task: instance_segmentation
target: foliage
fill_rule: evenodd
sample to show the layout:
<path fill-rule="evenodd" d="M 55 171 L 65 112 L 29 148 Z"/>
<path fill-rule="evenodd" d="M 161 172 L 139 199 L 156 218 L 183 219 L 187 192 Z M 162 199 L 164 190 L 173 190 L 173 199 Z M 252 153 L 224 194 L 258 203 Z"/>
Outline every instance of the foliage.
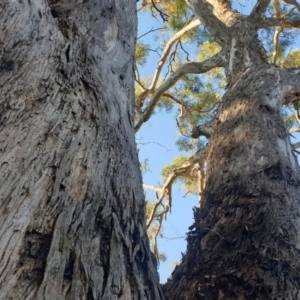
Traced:
<path fill-rule="evenodd" d="M 286 68 L 298 68 L 300 65 L 300 49 L 295 49 L 289 52 L 288 52 L 286 56 L 281 58 L 279 62 L 279 65 Z"/>
<path fill-rule="evenodd" d="M 197 191 L 197 177 L 194 172 L 190 170 L 186 172 L 177 177 L 177 181 L 181 182 L 182 187 L 186 192 L 187 193 L 196 193 Z M 180 167 L 187 162 L 188 158 L 188 157 L 181 155 L 179 155 L 174 159 L 172 163 L 166 165 L 162 170 L 162 175 L 164 180 L 166 180 L 170 173 L 171 173 L 176 169 Z"/>
<path fill-rule="evenodd" d="M 149 51 L 150 46 L 142 42 L 143 41 L 138 41 L 137 46 L 136 44 L 136 49 L 135 53 L 136 61 L 137 64 L 142 66 L 143 65 L 147 62 L 147 58 Z"/>

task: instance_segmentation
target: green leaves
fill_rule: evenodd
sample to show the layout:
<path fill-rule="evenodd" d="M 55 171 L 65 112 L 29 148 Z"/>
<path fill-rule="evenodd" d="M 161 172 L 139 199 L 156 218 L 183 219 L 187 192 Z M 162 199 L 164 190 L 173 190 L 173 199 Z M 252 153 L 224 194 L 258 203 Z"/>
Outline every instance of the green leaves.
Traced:
<path fill-rule="evenodd" d="M 196 174 L 194 174 L 193 170 L 189 170 L 186 172 L 179 175 L 176 180 L 180 182 L 182 186 L 183 189 L 188 193 L 196 193 L 197 191 L 197 178 Z M 175 170 L 185 164 L 188 160 L 188 156 L 180 155 L 173 160 L 173 162 L 165 166 L 162 170 L 162 175 L 164 180 Z"/>
<path fill-rule="evenodd" d="M 279 65 L 286 68 L 299 68 L 300 66 L 300 49 L 294 49 L 285 56 L 287 57 L 282 57 L 279 62 Z"/>
<path fill-rule="evenodd" d="M 141 41 L 138 41 L 136 47 L 135 58 L 136 56 L 136 63 L 139 65 L 143 65 L 147 62 L 147 58 L 149 51 L 149 45 L 146 44 Z"/>

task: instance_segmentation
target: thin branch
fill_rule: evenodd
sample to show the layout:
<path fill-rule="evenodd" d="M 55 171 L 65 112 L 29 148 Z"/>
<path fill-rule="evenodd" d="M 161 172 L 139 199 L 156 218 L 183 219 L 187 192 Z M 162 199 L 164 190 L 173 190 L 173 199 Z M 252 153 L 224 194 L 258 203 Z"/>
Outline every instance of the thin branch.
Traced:
<path fill-rule="evenodd" d="M 164 149 L 168 152 L 172 151 L 165 146 L 157 142 L 137 142 L 137 145 L 142 145 L 155 144 L 161 147 L 166 148 Z"/>
<path fill-rule="evenodd" d="M 144 85 L 142 83 L 139 78 L 139 73 L 137 69 L 136 70 L 136 80 L 135 80 L 138 84 L 142 90 L 144 92 L 146 89 Z"/>
<path fill-rule="evenodd" d="M 160 204 L 161 204 L 165 197 L 168 197 L 168 200 L 164 210 L 164 214 L 166 215 L 166 213 L 170 210 L 171 206 L 172 196 L 171 198 L 172 187 L 173 183 L 177 177 L 189 171 L 193 166 L 195 164 L 204 160 L 206 155 L 206 148 L 197 152 L 191 157 L 189 159 L 186 163 L 175 169 L 168 177 L 164 183 L 160 193 L 159 199 L 157 201 L 154 206 L 147 224 L 147 228 L 149 228 L 156 214 L 157 209 Z"/>
<path fill-rule="evenodd" d="M 153 76 L 152 82 L 149 88 L 145 90 L 144 91 L 136 100 L 136 106 L 139 110 L 142 107 L 147 97 L 151 94 L 153 94 L 155 89 L 162 69 L 164 65 L 174 43 L 178 40 L 185 34 L 192 29 L 198 26 L 199 26 L 200 22 L 199 20 L 195 20 L 193 21 L 189 21 L 187 25 L 175 34 L 169 41 L 166 45 L 158 63 L 158 66 Z"/>
<path fill-rule="evenodd" d="M 194 20 L 187 25 L 179 31 L 170 39 L 166 45 L 158 63 L 158 66 L 154 74 L 152 82 L 150 88 L 149 86 L 149 90 L 154 90 L 156 87 L 158 80 L 160 74 L 164 64 L 170 52 L 172 47 L 176 41 L 177 41 L 185 34 L 194 28 L 200 25 L 201 24 L 199 20 Z"/>
<path fill-rule="evenodd" d="M 149 102 L 148 106 L 145 110 L 142 116 L 138 121 L 135 126 L 135 130 L 138 131 L 144 122 L 148 121 L 152 114 L 154 110 L 156 105 L 163 93 L 173 86 L 182 76 L 190 73 L 195 74 L 201 74 L 211 70 L 217 67 L 223 67 L 223 55 L 222 51 L 217 54 L 203 62 L 197 62 L 187 63 L 183 65 L 166 80 L 154 93 L 152 98 Z"/>
<path fill-rule="evenodd" d="M 179 43 L 180 47 L 182 50 L 186 55 L 186 61 L 190 61 L 189 57 L 189 53 L 185 50 L 182 44 L 181 40 L 179 40 Z"/>
<path fill-rule="evenodd" d="M 186 134 L 183 132 L 185 131 L 183 131 L 179 121 L 179 118 L 176 118 L 176 123 L 179 131 L 181 135 L 187 138 L 191 138 Z"/>
<path fill-rule="evenodd" d="M 154 255 L 157 261 L 159 262 L 159 256 L 158 245 L 157 238 L 160 232 L 162 225 L 163 217 L 161 214 L 159 221 L 159 225 L 156 232 L 154 239 L 154 243 L 153 247 L 154 251 L 153 250 L 154 254 Z"/>
<path fill-rule="evenodd" d="M 183 107 L 187 109 L 188 109 L 188 108 L 187 104 L 182 101 L 178 99 L 172 95 L 168 93 L 164 93 L 162 96 L 169 98 L 169 99 Z"/>
<path fill-rule="evenodd" d="M 162 27 L 154 29 L 153 28 L 147 32 L 138 37 L 137 39 L 139 39 L 147 35 L 152 32 L 158 31 L 159 30 L 163 30 L 167 28 L 165 27 Z"/>
<path fill-rule="evenodd" d="M 155 9 L 160 15 L 162 19 L 164 22 L 168 21 L 169 15 L 168 15 L 158 8 L 155 3 L 154 0 L 151 0 L 152 4 Z"/>
<path fill-rule="evenodd" d="M 150 189 L 156 192 L 162 193 L 160 192 L 162 192 L 162 188 L 157 187 L 152 185 L 143 184 L 143 188 L 148 189 Z"/>
<path fill-rule="evenodd" d="M 143 2 L 142 5 L 137 8 L 137 12 L 141 11 L 141 10 L 150 4 L 151 3 L 145 2 Z"/>
<path fill-rule="evenodd" d="M 180 105 L 180 108 L 181 112 L 179 117 L 176 118 L 179 118 L 183 116 L 183 107 L 187 112 L 191 113 L 189 112 L 207 113 L 211 111 L 213 109 L 204 110 L 200 110 L 197 108 L 193 108 L 188 106 L 185 102 L 180 100 L 174 96 L 168 93 L 163 93 L 162 96 L 167 98 L 179 105 Z"/>

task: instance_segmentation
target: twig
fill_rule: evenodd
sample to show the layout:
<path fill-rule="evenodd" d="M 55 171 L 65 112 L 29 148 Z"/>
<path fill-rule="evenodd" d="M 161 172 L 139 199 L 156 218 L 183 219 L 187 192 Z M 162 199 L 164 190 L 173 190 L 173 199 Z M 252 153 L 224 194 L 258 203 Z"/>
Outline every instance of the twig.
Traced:
<path fill-rule="evenodd" d="M 179 43 L 180 47 L 182 50 L 186 55 L 186 60 L 189 61 L 190 61 L 189 57 L 189 53 L 185 50 L 182 44 L 181 40 L 179 40 Z"/>
<path fill-rule="evenodd" d="M 168 152 L 172 151 L 165 146 L 157 142 L 143 142 L 145 143 L 141 142 L 136 143 L 139 145 L 140 145 L 155 144 L 160 146 L 166 149 L 167 153 Z"/>
<path fill-rule="evenodd" d="M 169 17 L 169 15 L 168 15 L 162 11 L 158 8 L 153 0 L 151 0 L 152 3 L 155 9 L 157 10 L 164 22 L 167 22 Z"/>
<path fill-rule="evenodd" d="M 152 32 L 159 31 L 157 30 L 162 30 L 166 29 L 166 27 L 162 27 L 154 29 L 153 30 L 153 26 L 152 29 L 138 37 L 137 39 L 139 39 L 143 37 Z"/>

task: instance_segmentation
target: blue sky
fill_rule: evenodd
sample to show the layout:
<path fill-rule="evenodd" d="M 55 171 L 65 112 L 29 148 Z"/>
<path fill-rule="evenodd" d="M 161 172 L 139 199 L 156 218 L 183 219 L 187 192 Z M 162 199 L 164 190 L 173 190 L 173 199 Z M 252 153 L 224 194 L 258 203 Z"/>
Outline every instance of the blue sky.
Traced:
<path fill-rule="evenodd" d="M 137 144 L 139 151 L 139 156 L 140 160 L 148 159 L 149 165 L 149 171 L 144 174 L 143 178 L 144 184 L 154 185 L 158 186 L 163 183 L 161 176 L 161 170 L 166 164 L 171 163 L 179 153 L 175 144 L 176 136 L 178 135 L 174 113 L 168 113 L 161 111 L 150 118 L 142 127 L 136 135 Z M 173 262 L 180 262 L 182 255 L 186 249 L 185 235 L 189 227 L 193 222 L 193 215 L 192 208 L 198 205 L 198 196 L 190 195 L 185 196 L 185 192 L 180 189 L 180 184 L 174 184 L 172 189 L 173 201 L 172 213 L 167 215 L 167 220 L 164 221 L 162 234 L 167 238 L 159 239 L 159 251 L 167 256 L 166 262 L 160 262 L 159 269 L 161 283 L 165 281 L 171 275 L 171 271 L 170 267 Z M 161 27 L 164 25 L 153 21 L 152 17 L 145 13 L 139 15 L 138 37 L 143 34 L 154 28 Z M 156 68 L 159 56 L 156 52 L 150 52 L 147 62 L 141 70 L 141 76 L 152 76 Z M 154 39 L 157 33 L 146 35 L 143 41 L 149 44 L 154 49 L 160 45 L 158 40 Z M 146 190 L 146 199 L 154 201 L 155 197 L 154 192 L 150 190 Z"/>

